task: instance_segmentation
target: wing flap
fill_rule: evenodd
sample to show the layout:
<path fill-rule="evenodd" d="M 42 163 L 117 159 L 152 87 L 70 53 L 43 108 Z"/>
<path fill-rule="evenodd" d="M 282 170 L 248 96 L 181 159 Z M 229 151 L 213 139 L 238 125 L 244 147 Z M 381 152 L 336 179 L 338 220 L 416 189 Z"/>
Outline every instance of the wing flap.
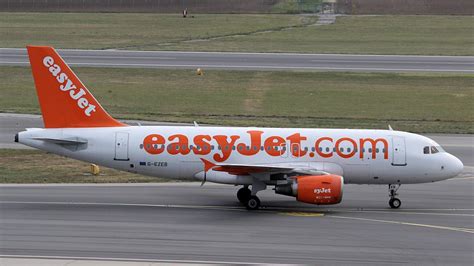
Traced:
<path fill-rule="evenodd" d="M 264 173 L 269 174 L 273 174 L 277 173 L 286 174 L 295 173 L 307 175 L 310 174 L 319 174 L 324 175 L 328 174 L 327 172 L 307 166 L 297 165 L 285 165 L 283 164 L 279 165 L 271 164 L 273 165 L 259 164 L 216 164 L 211 162 L 204 159 L 200 159 L 204 162 L 206 172 L 210 170 L 222 172 L 226 172 L 233 175 L 245 175 L 260 174 Z"/>

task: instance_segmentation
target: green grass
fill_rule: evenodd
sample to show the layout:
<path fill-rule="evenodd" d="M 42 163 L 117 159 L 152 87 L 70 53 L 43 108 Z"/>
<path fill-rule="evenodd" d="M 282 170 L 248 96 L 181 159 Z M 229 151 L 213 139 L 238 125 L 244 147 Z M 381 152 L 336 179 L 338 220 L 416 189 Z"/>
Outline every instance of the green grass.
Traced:
<path fill-rule="evenodd" d="M 22 150 L 0 149 L 0 183 L 125 183 L 164 182 L 169 181 L 166 179 L 143 176 L 115 170 L 109 168 L 101 167 L 100 175 L 94 175 L 90 174 L 90 164 L 37 150 Z"/>
<path fill-rule="evenodd" d="M 148 45 L 147 49 L 191 50 L 200 51 L 244 51 L 322 53 L 386 54 L 427 55 L 474 55 L 474 17 L 460 16 L 349 16 L 337 18 L 336 24 L 321 26 L 314 26 L 302 27 L 289 30 L 254 35 L 229 37 L 216 40 L 211 40 L 196 46 L 192 43 L 183 42 L 170 46 Z"/>
<path fill-rule="evenodd" d="M 23 47 L 28 44 L 49 45 L 62 48 L 164 50 L 209 51 L 283 52 L 322 53 L 392 54 L 447 55 L 474 55 L 474 16 L 354 16 L 338 17 L 336 24 L 324 26 L 311 26 L 317 20 L 314 16 L 268 14 L 262 15 L 241 15 L 199 14 L 194 18 L 184 19 L 174 14 L 48 13 L 0 13 L 0 47 Z"/>
<path fill-rule="evenodd" d="M 105 49 L 110 48 L 143 49 L 159 44 L 164 45 L 171 43 L 197 39 L 204 39 L 212 37 L 251 33 L 271 29 L 279 29 L 283 27 L 296 26 L 314 22 L 315 18 L 311 18 L 299 16 L 277 15 L 253 15 L 199 14 L 192 18 L 183 19 L 179 14 L 87 13 L 1 13 L 0 20 L 0 47 L 23 47 L 29 44 L 53 46 L 57 48 Z"/>
<path fill-rule="evenodd" d="M 474 74 L 433 74 L 357 73 L 270 71 L 261 72 L 247 71 L 206 71 L 204 76 L 198 76 L 190 70 L 129 69 L 97 68 L 75 68 L 76 73 L 102 104 L 114 117 L 177 122 L 191 122 L 195 120 L 202 123 L 243 126 L 308 127 L 369 128 L 386 128 L 389 123 L 396 129 L 417 132 L 446 133 L 474 133 L 473 123 L 474 119 Z M 30 70 L 25 67 L 0 67 L 0 112 L 39 113 L 39 109 Z"/>

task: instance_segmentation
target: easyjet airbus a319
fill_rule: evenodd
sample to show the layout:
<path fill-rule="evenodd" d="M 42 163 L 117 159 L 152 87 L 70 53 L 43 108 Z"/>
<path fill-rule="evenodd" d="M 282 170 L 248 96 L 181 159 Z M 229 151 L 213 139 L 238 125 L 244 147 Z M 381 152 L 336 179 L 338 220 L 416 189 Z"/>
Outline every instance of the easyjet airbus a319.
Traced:
<path fill-rule="evenodd" d="M 401 184 L 408 184 L 434 182 L 454 177 L 462 171 L 463 165 L 459 159 L 443 150 L 435 141 L 420 135 L 391 130 L 319 129 L 283 128 L 259 128 L 191 126 L 130 126 L 113 119 L 102 107 L 52 47 L 27 47 L 45 128 L 28 129 L 16 135 L 16 141 L 38 149 L 84 161 L 130 172 L 173 179 L 194 178 L 203 181 L 242 186 L 237 195 L 238 200 L 249 209 L 257 209 L 261 206 L 257 193 L 271 186 L 277 194 L 292 196 L 302 202 L 320 205 L 341 203 L 344 184 L 384 184 L 389 186 L 389 205 L 393 208 L 399 208 L 401 204 L 396 192 Z"/>

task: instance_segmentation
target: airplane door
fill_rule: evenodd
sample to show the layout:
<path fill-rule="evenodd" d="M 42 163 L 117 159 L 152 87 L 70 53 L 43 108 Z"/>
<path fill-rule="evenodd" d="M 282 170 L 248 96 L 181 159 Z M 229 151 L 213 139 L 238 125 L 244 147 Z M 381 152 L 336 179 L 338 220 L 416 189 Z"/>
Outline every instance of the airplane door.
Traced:
<path fill-rule="evenodd" d="M 397 166 L 403 166 L 407 165 L 406 160 L 406 159 L 405 138 L 401 137 L 394 136 L 393 138 L 392 136 L 392 165 Z"/>
<path fill-rule="evenodd" d="M 114 160 L 124 161 L 128 161 L 129 159 L 129 134 L 124 132 L 117 132 L 115 138 L 115 155 Z"/>

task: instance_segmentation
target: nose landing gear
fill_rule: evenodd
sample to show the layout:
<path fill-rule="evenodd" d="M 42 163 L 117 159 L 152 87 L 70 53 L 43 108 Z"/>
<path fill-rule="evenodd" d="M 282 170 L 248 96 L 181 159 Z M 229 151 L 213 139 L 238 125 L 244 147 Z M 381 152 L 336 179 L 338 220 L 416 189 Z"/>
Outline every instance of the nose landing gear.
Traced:
<path fill-rule="evenodd" d="M 389 194 L 390 198 L 389 203 L 390 207 L 394 209 L 398 209 L 401 205 L 401 200 L 396 197 L 398 194 L 397 195 L 397 191 L 400 187 L 400 184 L 389 184 Z"/>

